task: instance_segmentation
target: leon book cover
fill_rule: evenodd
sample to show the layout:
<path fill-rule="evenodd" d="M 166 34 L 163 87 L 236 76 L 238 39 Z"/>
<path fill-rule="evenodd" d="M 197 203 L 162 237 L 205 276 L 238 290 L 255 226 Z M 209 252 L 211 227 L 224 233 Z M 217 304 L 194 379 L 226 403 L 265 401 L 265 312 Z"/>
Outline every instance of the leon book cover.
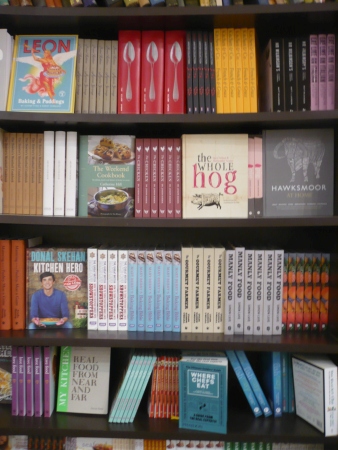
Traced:
<path fill-rule="evenodd" d="M 75 75 L 78 35 L 16 35 L 15 40 L 7 109 L 9 111 L 18 111 L 57 113 L 73 113 L 75 100 Z"/>
<path fill-rule="evenodd" d="M 164 57 L 164 114 L 182 114 L 186 113 L 186 32 L 182 30 L 177 30 L 169 31 L 169 30 L 165 32 Z"/>
<path fill-rule="evenodd" d="M 92 135 L 80 137 L 79 176 L 79 216 L 85 216 L 100 217 L 104 216 L 113 217 L 130 217 L 134 214 L 135 182 L 135 137 L 126 135 L 108 136 Z"/>
<path fill-rule="evenodd" d="M 319 216 L 333 216 L 334 162 L 334 134 L 332 129 L 299 129 L 289 130 L 267 130 L 263 132 L 264 197 L 264 217 L 296 217 Z"/>
<path fill-rule="evenodd" d="M 27 307 L 26 328 L 45 330 L 51 328 L 87 328 L 87 248 L 27 248 L 26 257 L 27 261 L 26 268 L 26 303 Z"/>
<path fill-rule="evenodd" d="M 195 134 L 195 135 L 182 135 L 182 157 L 184 178 L 182 188 L 182 204 L 183 218 L 248 218 L 248 134 Z"/>
<path fill-rule="evenodd" d="M 111 348 L 105 347 L 96 347 L 98 348 L 62 346 L 61 348 L 58 383 L 56 410 L 59 412 L 65 412 L 95 414 L 107 414 L 108 410 L 108 402 L 109 398 L 107 394 L 109 389 Z"/>
<path fill-rule="evenodd" d="M 0 348 L 0 403 L 11 403 L 12 395 L 12 372 L 11 368 L 12 356 L 12 346 L 1 345 Z"/>

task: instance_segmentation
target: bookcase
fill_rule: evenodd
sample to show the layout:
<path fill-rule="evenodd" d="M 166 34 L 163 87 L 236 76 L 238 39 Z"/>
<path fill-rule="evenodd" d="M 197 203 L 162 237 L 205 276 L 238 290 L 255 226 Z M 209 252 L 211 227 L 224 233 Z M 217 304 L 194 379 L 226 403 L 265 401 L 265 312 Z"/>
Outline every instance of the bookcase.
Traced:
<path fill-rule="evenodd" d="M 106 240 L 120 246 L 144 243 L 153 246 L 164 241 L 168 244 L 191 243 L 241 242 L 244 247 L 255 244 L 305 250 L 315 248 L 332 253 L 329 328 L 325 334 L 286 333 L 281 336 L 225 336 L 221 334 L 204 334 L 109 332 L 80 330 L 16 331 L 0 331 L 0 345 L 66 345 L 107 346 L 113 348 L 113 356 L 127 348 L 242 350 L 256 354 L 263 351 L 311 352 L 329 354 L 335 359 L 338 353 L 338 308 L 337 304 L 338 282 L 338 195 L 335 195 L 335 215 L 330 217 L 303 218 L 210 220 L 85 218 L 0 215 L 0 235 L 12 237 L 42 235 L 47 246 L 89 246 Z M 196 7 L 176 8 L 22 8 L 12 7 L 0 8 L 0 28 L 7 28 L 10 34 L 34 34 L 73 33 L 87 38 L 117 39 L 118 29 L 196 29 L 211 30 L 216 27 L 256 27 L 260 47 L 264 45 L 270 36 L 316 32 L 334 33 L 338 25 L 338 3 L 331 2 L 322 4 L 259 5 L 200 8 Z M 47 436 L 82 436 L 149 439 L 211 439 L 234 441 L 324 443 L 326 450 L 337 448 L 338 437 L 327 438 L 295 415 L 285 414 L 281 419 L 255 419 L 243 397 L 236 396 L 237 382 L 230 379 L 228 435 L 218 435 L 180 429 L 176 420 L 148 419 L 144 402 L 133 424 L 109 424 L 108 417 L 54 413 L 51 418 L 12 417 L 9 406 L 0 405 L 0 434 L 29 434 L 33 432 Z M 258 133 L 265 129 L 332 127 L 338 132 L 338 110 L 318 112 L 270 113 L 213 115 L 109 115 L 51 114 L 0 112 L 0 127 L 8 131 L 39 132 L 46 130 L 76 131 L 80 134 L 133 134 L 139 137 L 180 137 L 182 133 L 218 133 L 237 132 Z"/>

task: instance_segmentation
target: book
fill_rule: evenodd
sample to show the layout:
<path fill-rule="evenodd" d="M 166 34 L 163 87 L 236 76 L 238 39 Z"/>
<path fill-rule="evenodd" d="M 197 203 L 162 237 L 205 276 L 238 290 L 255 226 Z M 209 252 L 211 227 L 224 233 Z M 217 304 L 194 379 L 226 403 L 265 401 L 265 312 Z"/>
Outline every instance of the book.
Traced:
<path fill-rule="evenodd" d="M 328 316 L 330 296 L 330 260 L 331 258 L 330 253 L 321 253 L 321 271 L 320 275 L 321 279 L 321 285 L 320 289 L 321 291 L 320 304 L 319 331 L 326 331 L 328 327 Z"/>
<path fill-rule="evenodd" d="M 23 179 L 24 171 L 23 166 L 24 162 L 23 145 L 23 141 L 24 133 L 16 133 L 16 150 L 15 163 L 16 167 L 15 184 L 16 199 L 15 200 L 15 213 L 19 215 L 23 213 Z"/>
<path fill-rule="evenodd" d="M 139 249 L 137 253 L 137 267 L 138 271 L 137 276 L 137 303 L 138 307 L 137 316 L 137 331 L 145 331 L 145 286 L 146 288 L 145 281 L 146 283 L 145 273 L 146 251 L 143 249 Z"/>
<path fill-rule="evenodd" d="M 216 113 L 216 90 L 215 69 L 215 65 L 214 44 L 214 35 L 212 31 L 208 33 L 209 47 L 209 63 L 210 85 L 210 91 L 211 109 L 211 113 L 214 114 Z"/>
<path fill-rule="evenodd" d="M 264 250 L 260 249 L 255 249 L 254 258 L 254 263 L 255 271 L 254 280 L 253 295 L 254 299 L 253 310 L 254 317 L 253 320 L 254 324 L 253 333 L 255 335 L 263 335 L 263 321 L 264 301 L 263 293 L 264 275 L 265 277 L 264 268 L 264 260 L 265 254 Z"/>
<path fill-rule="evenodd" d="M 296 252 L 296 292 L 295 315 L 295 330 L 300 331 L 303 329 L 304 302 L 304 269 L 305 271 L 304 261 L 305 255 L 301 252 Z"/>
<path fill-rule="evenodd" d="M 113 40 L 111 44 L 112 51 L 111 56 L 111 64 L 110 79 L 111 83 L 110 88 L 110 113 L 115 114 L 117 113 L 117 99 L 118 85 L 117 81 L 118 73 L 118 64 L 119 66 L 118 57 L 118 42 L 117 40 Z"/>
<path fill-rule="evenodd" d="M 193 73 L 192 66 L 192 31 L 186 31 L 186 110 L 187 114 L 193 114 L 193 94 L 192 73 Z"/>
<path fill-rule="evenodd" d="M 253 218 L 255 212 L 254 208 L 255 204 L 255 141 L 253 136 L 249 136 L 248 145 L 248 218 Z"/>
<path fill-rule="evenodd" d="M 210 54 L 209 34 L 207 31 L 203 31 L 203 74 L 204 78 L 205 100 L 205 112 L 210 115 L 211 111 L 211 99 L 210 70 L 210 57 L 209 52 Z"/>
<path fill-rule="evenodd" d="M 8 111 L 48 112 L 73 113 L 75 100 L 75 76 L 77 45 L 78 35 L 16 35 L 15 40 L 7 107 Z"/>
<path fill-rule="evenodd" d="M 282 332 L 282 321 L 283 299 L 283 280 L 284 250 L 280 249 L 274 249 L 274 280 L 273 303 L 273 311 L 272 330 L 272 334 L 280 335 Z"/>
<path fill-rule="evenodd" d="M 22 163 L 23 167 L 22 166 L 23 171 L 22 180 L 22 214 L 29 214 L 30 204 L 30 175 L 31 177 L 30 171 L 32 167 L 31 164 L 31 133 L 23 133 L 23 150 L 22 159 L 23 159 Z"/>
<path fill-rule="evenodd" d="M 147 249 L 145 253 L 145 331 L 150 332 L 155 332 L 155 249 Z"/>
<path fill-rule="evenodd" d="M 163 311 L 164 331 L 173 331 L 173 252 L 169 249 L 165 249 L 163 253 L 164 268 L 163 275 L 163 285 L 164 293 L 163 304 L 164 302 Z"/>
<path fill-rule="evenodd" d="M 217 113 L 229 112 L 229 77 L 228 54 L 228 28 L 215 28 L 213 37 L 214 47 L 214 81 L 215 87 L 216 109 Z"/>
<path fill-rule="evenodd" d="M 285 95 L 285 106 L 284 110 L 292 112 L 298 110 L 297 99 L 297 89 L 296 66 L 296 38 L 287 37 L 289 38 L 284 38 L 283 44 L 284 48 L 284 59 L 285 79 L 284 83 Z"/>
<path fill-rule="evenodd" d="M 150 143 L 150 162 L 151 166 L 150 169 L 151 173 L 150 182 L 150 217 L 155 218 L 159 216 L 159 210 L 158 212 L 159 206 L 159 140 L 155 138 L 151 138 Z"/>
<path fill-rule="evenodd" d="M 78 196 L 77 183 L 78 168 L 77 141 L 77 132 L 71 131 L 67 131 L 66 136 L 66 150 L 65 173 L 65 216 L 77 216 L 77 200 Z"/>
<path fill-rule="evenodd" d="M 295 331 L 296 313 L 297 288 L 296 286 L 297 262 L 296 258 L 298 253 L 294 252 L 288 252 L 288 278 L 287 276 L 288 283 L 288 288 L 287 311 L 287 330 L 291 331 Z"/>
<path fill-rule="evenodd" d="M 200 111 L 199 100 L 199 92 L 198 61 L 198 34 L 197 30 L 193 30 L 191 34 L 192 50 L 192 91 L 193 109 L 193 113 L 197 115 Z"/>
<path fill-rule="evenodd" d="M 166 30 L 164 40 L 164 65 L 165 69 L 164 74 L 164 114 L 182 114 L 186 113 L 186 81 L 185 76 L 186 64 L 186 32 L 182 30 Z"/>
<path fill-rule="evenodd" d="M 173 259 L 172 257 L 173 264 L 173 283 L 172 287 L 173 305 L 173 332 L 181 332 L 181 288 L 182 282 L 181 278 L 182 262 L 182 253 L 181 248 L 173 248 Z"/>
<path fill-rule="evenodd" d="M 104 76 L 105 54 L 105 40 L 98 40 L 97 55 L 97 75 L 96 98 L 96 114 L 103 114 L 104 89 Z"/>
<path fill-rule="evenodd" d="M 182 135 L 182 171 L 185 175 L 182 186 L 182 206 L 183 218 L 248 218 L 248 189 L 247 185 L 248 157 L 248 135 L 244 134 L 206 134 Z"/>
<path fill-rule="evenodd" d="M 34 362 L 34 394 L 34 417 L 41 417 L 43 414 L 43 407 L 44 409 L 43 400 L 43 347 L 39 346 L 34 346 L 33 350 Z"/>
<path fill-rule="evenodd" d="M 108 248 L 108 272 L 107 276 L 108 290 L 108 330 L 117 330 L 118 299 L 117 293 L 118 281 L 118 256 L 117 249 L 113 247 Z"/>
<path fill-rule="evenodd" d="M 204 252 L 207 253 L 207 250 L 201 246 L 194 245 L 192 248 L 192 283 L 192 330 L 194 333 L 199 332 L 203 332 L 203 328 L 207 329 L 210 325 L 211 320 L 210 313 L 210 293 L 208 296 L 207 290 L 210 291 L 210 268 L 209 271 L 209 276 L 207 281 L 207 275 L 204 266 Z M 210 266 L 210 258 L 208 258 L 208 263 Z M 203 287 L 207 284 L 207 288 Z"/>
<path fill-rule="evenodd" d="M 182 428 L 226 434 L 227 429 L 228 363 L 227 357 L 207 356 L 183 356 L 179 362 L 179 428 Z"/>
<path fill-rule="evenodd" d="M 25 381 L 26 385 L 26 415 L 30 417 L 35 415 L 34 414 L 34 357 L 34 351 L 33 346 L 26 346 L 25 349 L 26 355 L 25 362 L 26 368 L 25 366 L 26 377 Z"/>
<path fill-rule="evenodd" d="M 193 274 L 192 270 L 193 256 L 193 251 L 192 246 L 186 245 L 182 245 L 181 250 L 181 265 L 182 269 L 181 278 L 181 313 L 180 317 L 181 325 L 181 332 L 183 333 L 192 332 L 192 314 L 193 292 L 193 280 L 192 278 Z"/>
<path fill-rule="evenodd" d="M 266 396 L 270 404 L 274 417 L 282 417 L 282 377 L 281 360 L 281 356 L 280 352 L 274 351 L 272 352 L 262 352 L 260 356 L 261 356 L 261 382 Z"/>
<path fill-rule="evenodd" d="M 244 288 L 245 274 L 244 270 L 245 252 L 245 248 L 241 246 L 235 246 L 235 268 L 234 285 L 235 283 L 234 292 L 234 334 L 243 334 L 244 328 Z"/>
<path fill-rule="evenodd" d="M 174 156 L 175 152 L 174 145 L 174 139 L 166 139 L 166 157 L 167 177 L 166 195 L 166 214 L 167 218 L 174 218 L 175 215 L 174 210 L 174 197 L 175 193 L 174 191 L 176 183 L 174 179 L 175 175 L 174 162 Z"/>
<path fill-rule="evenodd" d="M 243 326 L 243 334 L 248 335 L 252 335 L 254 328 L 254 310 L 253 306 L 254 302 L 254 291 L 255 261 L 255 254 L 253 249 L 245 249 L 244 258 L 244 291 L 243 295 L 244 299 L 243 312 L 244 321 Z"/>
<path fill-rule="evenodd" d="M 8 212 L 15 215 L 16 209 L 16 204 L 17 182 L 17 133 L 10 133 L 9 138 L 9 161 L 8 182 L 8 186 L 9 192 L 13 195 L 14 193 L 15 198 L 11 197 L 11 201 L 9 203 Z"/>
<path fill-rule="evenodd" d="M 43 144 L 43 215 L 54 215 L 54 174 L 55 152 L 55 131 L 44 131 L 43 136 L 44 137 Z"/>
<path fill-rule="evenodd" d="M 103 216 L 112 217 L 128 217 L 132 215 L 134 210 L 133 200 L 135 196 L 134 180 L 135 160 L 135 136 L 119 135 L 114 136 L 94 135 L 85 136 L 81 135 L 79 143 L 79 193 L 78 212 L 79 216 L 90 216 L 99 217 Z"/>
<path fill-rule="evenodd" d="M 155 250 L 154 254 L 155 262 L 155 278 L 154 293 L 155 299 L 154 306 L 155 324 L 154 331 L 164 332 L 164 248 L 158 246 Z"/>
<path fill-rule="evenodd" d="M 18 399 L 19 403 L 18 408 L 18 416 L 26 416 L 26 347 L 22 346 L 18 346 L 17 352 L 18 364 Z"/>
<path fill-rule="evenodd" d="M 182 143 L 180 138 L 174 138 L 173 161 L 173 192 L 174 214 L 175 218 L 182 218 Z"/>
<path fill-rule="evenodd" d="M 92 38 L 90 41 L 90 62 L 89 85 L 89 102 L 88 113 L 94 114 L 96 113 L 97 91 L 97 76 L 98 54 L 98 40 Z"/>
<path fill-rule="evenodd" d="M 76 79 L 75 96 L 75 100 L 74 113 L 82 113 L 82 94 L 83 78 L 84 56 L 84 39 L 79 37 L 78 42 L 77 52 L 76 73 Z"/>
<path fill-rule="evenodd" d="M 268 217 L 331 216 L 333 212 L 333 129 L 297 129 L 295 130 L 264 130 L 263 135 L 264 171 L 264 216 Z"/>
<path fill-rule="evenodd" d="M 337 367 L 327 355 L 295 354 L 292 357 L 293 378 L 294 382 L 296 415 L 302 418 L 327 436 L 337 435 L 337 426 L 338 422 L 337 415 Z"/>
<path fill-rule="evenodd" d="M 26 257 L 26 271 L 27 281 L 25 298 L 27 298 L 26 328 L 46 330 L 50 328 L 87 328 L 87 315 L 83 318 L 76 317 L 76 305 L 81 304 L 87 309 L 87 248 L 57 247 L 52 248 L 44 247 L 27 248 Z"/>
<path fill-rule="evenodd" d="M 151 179 L 151 163 L 150 159 L 151 151 L 151 141 L 148 137 L 143 140 L 143 165 L 142 188 L 142 202 L 143 208 L 142 213 L 142 217 L 150 217 L 151 197 L 150 199 L 151 191 L 150 193 Z"/>
<path fill-rule="evenodd" d="M 18 416 L 19 414 L 19 410 L 18 387 L 19 380 L 18 371 L 18 346 L 12 346 L 11 359 L 11 393 L 12 397 L 11 404 L 11 415 L 14 416 Z"/>
<path fill-rule="evenodd" d="M 12 36 L 8 33 L 7 29 L 0 29 L 0 48 L 2 52 L 3 57 L 1 58 L 0 65 L 0 70 L 4 77 L 3 80 L 3 88 L 0 94 L 0 111 L 4 111 L 6 110 L 8 90 L 11 70 L 12 58 Z"/>
<path fill-rule="evenodd" d="M 236 112 L 240 113 L 244 112 L 244 104 L 243 81 L 243 55 L 242 57 L 243 48 L 242 50 L 243 45 L 242 28 L 236 28 L 234 34 L 235 40 L 234 38 L 235 46 L 235 81 L 236 103 Z"/>
<path fill-rule="evenodd" d="M 66 151 L 66 132 L 59 130 L 55 132 L 54 169 L 54 203 L 53 201 L 54 209 L 54 216 L 65 216 L 65 180 L 66 172 L 65 174 Z"/>
<path fill-rule="evenodd" d="M 128 330 L 133 331 L 137 331 L 137 314 L 138 310 L 137 299 L 137 274 L 138 270 L 137 263 L 137 250 L 132 249 L 128 249 L 128 302 L 127 300 L 128 308 Z"/>
<path fill-rule="evenodd" d="M 158 210 L 158 214 L 160 218 L 165 218 L 167 215 L 167 143 L 165 138 L 160 138 L 158 141 L 159 152 L 158 159 L 159 157 L 158 166 L 158 179 L 159 183 L 158 190 L 158 203 L 159 201 Z M 177 157 L 174 163 L 175 171 L 175 181 L 177 176 L 176 170 L 178 170 L 177 165 Z M 176 194 L 177 196 L 177 185 L 176 183 L 175 196 L 175 204 L 177 202 Z M 174 155 L 178 156 L 177 155 L 176 151 Z M 177 203 L 175 208 L 175 214 L 176 210 Z"/>
<path fill-rule="evenodd" d="M 201 302 L 202 318 L 202 333 L 214 333 L 214 318 L 215 320 L 214 312 L 215 294 L 214 289 L 215 285 L 214 281 L 215 271 L 215 248 L 211 245 L 205 245 L 203 248 L 203 257 L 200 262 L 200 277 L 202 278 L 201 289 L 201 298 L 198 300 Z M 196 292 L 193 284 L 193 302 L 196 301 Z M 194 246 L 193 248 L 193 255 L 194 253 Z"/>
<path fill-rule="evenodd" d="M 36 162 L 37 166 L 36 189 L 36 215 L 43 215 L 43 209 L 44 175 L 44 133 L 37 133 L 37 153 Z"/>
<path fill-rule="evenodd" d="M 203 43 L 203 33 L 200 29 L 197 32 L 197 56 L 198 78 L 198 85 L 199 107 L 199 113 L 206 113 L 205 100 L 205 92 L 204 69 L 204 55 L 203 48 L 204 50 Z"/>
<path fill-rule="evenodd" d="M 143 180 L 143 138 L 135 138 L 135 172 L 134 176 L 135 182 L 134 181 L 135 187 L 135 197 L 134 216 L 138 218 L 142 217 L 142 206 L 143 194 L 142 190 Z M 161 146 L 160 149 L 160 156 L 161 154 Z"/>
<path fill-rule="evenodd" d="M 128 330 L 128 249 L 118 249 L 118 287 L 117 285 L 118 293 L 118 301 L 117 308 L 118 306 L 117 325 L 117 330 Z"/>
<path fill-rule="evenodd" d="M 228 75 L 229 103 L 229 109 L 227 109 L 223 103 L 223 112 L 228 113 L 237 113 L 236 98 L 236 59 L 235 54 L 236 56 L 235 45 L 235 28 L 229 28 L 228 31 L 228 71 L 229 77 Z M 222 46 L 222 57 L 223 55 L 224 46 Z M 224 91 L 223 93 L 223 99 L 224 97 Z M 223 88 L 224 90 L 224 83 Z"/>
<path fill-rule="evenodd" d="M 108 244 L 104 244 L 99 246 L 97 256 L 97 281 L 98 315 L 98 323 L 97 330 L 108 330 L 108 279 L 107 281 L 108 273 Z"/>
<path fill-rule="evenodd" d="M 312 33 L 309 38 L 310 40 L 309 48 L 310 54 L 310 111 L 317 111 L 319 108 L 319 56 L 318 39 L 318 35 Z"/>
<path fill-rule="evenodd" d="M 263 279 L 263 335 L 273 335 L 273 320 L 274 286 L 274 250 L 264 250 L 264 265 L 263 270 L 264 274 Z"/>
<path fill-rule="evenodd" d="M 214 248 L 214 289 L 214 320 L 213 318 L 214 326 L 214 333 L 224 333 L 224 313 L 225 291 L 225 250 L 224 246 L 220 245 L 216 245 Z"/>
<path fill-rule="evenodd" d="M 43 397 L 44 413 L 44 417 L 50 417 L 54 411 L 55 407 L 56 389 L 56 382 L 58 362 L 58 347 L 54 346 L 44 346 L 43 349 Z"/>
<path fill-rule="evenodd" d="M 227 245 L 225 253 L 225 302 L 224 323 L 225 321 L 224 330 L 224 334 L 229 335 L 233 335 L 235 330 L 234 324 L 235 324 L 234 306 L 235 290 L 235 272 L 236 256 L 235 249 Z"/>
<path fill-rule="evenodd" d="M 321 286 L 321 253 L 312 253 L 312 288 L 313 286 L 312 295 L 311 322 L 311 330 L 315 331 L 319 331 L 320 313 Z"/>
<path fill-rule="evenodd" d="M 326 70 L 327 87 L 326 94 L 327 92 L 326 109 L 329 110 L 334 110 L 335 108 L 335 49 L 335 35 L 331 33 L 327 35 L 327 72 Z"/>
<path fill-rule="evenodd" d="M 11 403 L 12 399 L 12 346 L 4 345 L 0 345 L 0 381 L 1 379 L 0 388 L 0 403 L 6 404 Z"/>
<path fill-rule="evenodd" d="M 250 101 L 250 74 L 249 51 L 249 33 L 248 28 L 241 28 L 242 38 L 242 66 L 243 88 L 243 112 L 251 112 Z"/>
<path fill-rule="evenodd" d="M 322 33 L 318 35 L 318 110 L 327 110 L 327 35 Z"/>
<path fill-rule="evenodd" d="M 309 36 L 300 36 L 296 38 L 296 61 L 297 67 L 296 71 L 297 81 L 297 107 L 298 111 L 305 111 L 310 110 L 310 61 Z"/>
<path fill-rule="evenodd" d="M 97 287 L 98 279 L 97 281 L 98 259 L 98 245 L 92 246 L 87 249 L 87 281 L 88 303 L 88 311 L 87 326 L 88 330 L 98 330 L 98 294 Z"/>
<path fill-rule="evenodd" d="M 11 278 L 11 239 L 0 239 L 0 306 L 1 304 L 0 313 L 0 330 L 8 330 L 12 329 L 12 302 L 11 293 L 12 289 Z"/>
<path fill-rule="evenodd" d="M 90 88 L 90 66 L 91 58 L 90 60 L 91 52 L 91 39 L 85 38 L 83 43 L 84 48 L 83 51 L 83 64 L 82 87 L 82 100 L 81 113 L 89 113 L 89 102 L 90 94 L 89 96 Z"/>
<path fill-rule="evenodd" d="M 56 411 L 60 412 L 90 414 L 107 414 L 108 410 L 108 396 L 110 373 L 110 367 L 111 349 L 108 347 L 89 347 L 61 346 L 56 405 Z"/>

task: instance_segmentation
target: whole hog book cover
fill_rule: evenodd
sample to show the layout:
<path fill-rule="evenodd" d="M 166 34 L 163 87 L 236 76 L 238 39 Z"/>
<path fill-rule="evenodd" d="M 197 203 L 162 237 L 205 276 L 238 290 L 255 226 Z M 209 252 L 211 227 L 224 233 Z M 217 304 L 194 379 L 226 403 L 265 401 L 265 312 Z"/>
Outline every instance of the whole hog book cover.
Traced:
<path fill-rule="evenodd" d="M 16 35 L 15 40 L 7 110 L 11 111 L 74 113 L 75 91 L 75 73 L 78 35 Z"/>
<path fill-rule="evenodd" d="M 135 185 L 135 137 L 126 135 L 116 136 L 80 136 L 79 171 L 79 216 L 87 216 L 98 217 L 102 216 L 115 217 L 131 217 L 134 213 Z"/>
<path fill-rule="evenodd" d="M 182 192 L 182 204 L 183 218 L 248 218 L 248 134 L 242 134 L 195 134 L 195 135 L 182 135 L 182 171 L 183 175 Z"/>
<path fill-rule="evenodd" d="M 54 248 L 37 247 L 27 249 L 26 255 L 27 259 L 26 270 L 27 281 L 26 302 L 27 306 L 26 329 L 40 329 L 59 328 L 63 329 L 80 328 L 87 328 L 87 311 L 88 307 L 87 290 L 87 248 Z"/>
<path fill-rule="evenodd" d="M 333 216 L 334 190 L 334 129 L 296 129 L 294 130 L 267 130 L 263 132 L 263 172 L 264 194 L 264 217 L 295 217 L 318 216 Z"/>

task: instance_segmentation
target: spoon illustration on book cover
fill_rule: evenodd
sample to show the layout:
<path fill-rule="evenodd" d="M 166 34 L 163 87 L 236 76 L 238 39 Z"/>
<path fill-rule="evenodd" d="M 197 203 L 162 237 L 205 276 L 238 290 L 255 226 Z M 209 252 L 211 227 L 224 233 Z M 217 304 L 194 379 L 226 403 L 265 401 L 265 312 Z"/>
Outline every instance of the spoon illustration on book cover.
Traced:
<path fill-rule="evenodd" d="M 174 78 L 173 95 L 173 99 L 175 102 L 179 100 L 179 92 L 177 78 L 177 66 L 180 61 L 181 61 L 182 57 L 182 50 L 180 44 L 176 41 L 175 41 L 172 46 L 170 52 L 170 58 L 174 65 Z"/>
<path fill-rule="evenodd" d="M 154 77 L 154 64 L 158 59 L 158 50 L 155 42 L 151 41 L 147 48 L 147 50 L 146 57 L 151 66 L 151 78 L 149 90 L 149 99 L 150 101 L 154 101 L 156 96 L 155 94 Z"/>
<path fill-rule="evenodd" d="M 130 71 L 131 63 L 134 61 L 135 57 L 135 50 L 133 45 L 132 42 L 128 41 L 124 47 L 123 56 L 124 61 L 127 63 L 128 67 L 127 83 L 126 92 L 126 100 L 131 102 L 132 98 L 132 90 L 130 76 Z"/>

